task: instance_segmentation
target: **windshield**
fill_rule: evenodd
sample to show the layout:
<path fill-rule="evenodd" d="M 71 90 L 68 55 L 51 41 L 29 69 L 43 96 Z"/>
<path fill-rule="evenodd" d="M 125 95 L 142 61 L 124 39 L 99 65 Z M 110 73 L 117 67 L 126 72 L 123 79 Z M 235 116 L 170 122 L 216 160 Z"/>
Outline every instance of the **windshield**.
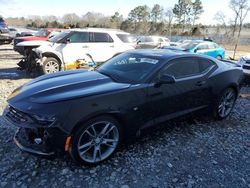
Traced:
<path fill-rule="evenodd" d="M 45 37 L 49 35 L 49 31 L 45 30 L 46 29 L 42 29 L 35 33 L 35 36 L 40 37 Z"/>
<path fill-rule="evenodd" d="M 144 55 L 129 53 L 125 53 L 120 55 L 119 55 L 111 59 L 98 68 L 97 71 L 103 74 L 108 76 L 114 80 L 118 82 L 133 83 L 141 83 L 152 71 L 157 65 L 158 64 L 160 60 L 150 56 L 150 57 Z"/>
<path fill-rule="evenodd" d="M 56 43 L 63 39 L 65 37 L 71 32 L 68 31 L 66 32 L 62 32 L 57 34 L 50 38 L 49 38 L 48 42 L 49 41 L 53 43 Z"/>
<path fill-rule="evenodd" d="M 117 36 L 122 42 L 127 43 L 132 43 L 136 41 L 136 38 L 134 36 L 127 34 L 117 34 Z"/>
<path fill-rule="evenodd" d="M 194 48 L 200 43 L 196 42 L 188 42 L 190 43 L 185 43 L 178 46 L 178 47 L 182 48 L 186 50 L 189 50 Z"/>

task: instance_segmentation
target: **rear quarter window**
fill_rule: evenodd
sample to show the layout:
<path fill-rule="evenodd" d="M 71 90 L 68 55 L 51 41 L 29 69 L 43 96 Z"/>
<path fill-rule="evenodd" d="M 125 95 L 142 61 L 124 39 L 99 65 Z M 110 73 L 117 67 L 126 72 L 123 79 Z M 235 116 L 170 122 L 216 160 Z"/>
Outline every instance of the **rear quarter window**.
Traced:
<path fill-rule="evenodd" d="M 200 68 L 200 72 L 202 73 L 206 72 L 212 68 L 214 65 L 215 67 L 215 63 L 209 60 L 205 59 L 198 59 L 199 66 Z"/>
<path fill-rule="evenodd" d="M 92 42 L 96 42 L 109 43 L 114 42 L 110 35 L 108 33 L 104 33 L 94 32 L 92 35 Z"/>

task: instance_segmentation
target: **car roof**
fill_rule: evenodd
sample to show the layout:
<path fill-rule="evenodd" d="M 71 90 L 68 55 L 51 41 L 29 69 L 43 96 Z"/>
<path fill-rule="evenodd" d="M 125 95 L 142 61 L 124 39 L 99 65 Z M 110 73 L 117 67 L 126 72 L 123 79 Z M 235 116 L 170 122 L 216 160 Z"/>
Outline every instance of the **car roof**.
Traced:
<path fill-rule="evenodd" d="M 81 32 L 81 31 L 96 32 L 106 32 L 111 33 L 130 34 L 130 33 L 125 32 L 121 30 L 117 29 L 101 28 L 93 28 L 89 27 L 87 28 L 79 28 L 69 29 L 72 31 L 76 31 Z"/>
<path fill-rule="evenodd" d="M 205 55 L 199 54 L 195 54 L 183 51 L 167 49 L 135 49 L 137 50 L 133 50 L 127 51 L 128 53 L 137 54 L 149 57 L 155 58 L 166 61 L 166 60 L 170 60 L 176 58 L 186 57 L 203 58 L 210 60 L 214 62 L 216 62 L 214 58 Z"/>

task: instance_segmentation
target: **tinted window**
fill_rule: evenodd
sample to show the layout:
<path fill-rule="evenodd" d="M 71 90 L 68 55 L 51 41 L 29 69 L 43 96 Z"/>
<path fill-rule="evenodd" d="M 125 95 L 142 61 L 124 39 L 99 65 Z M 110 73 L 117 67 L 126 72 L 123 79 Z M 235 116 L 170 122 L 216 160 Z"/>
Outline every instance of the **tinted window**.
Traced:
<path fill-rule="evenodd" d="M 75 32 L 74 34 L 69 37 L 71 43 L 78 43 L 89 42 L 89 33 L 87 32 Z"/>
<path fill-rule="evenodd" d="M 103 43 L 108 42 L 113 42 L 113 40 L 110 36 L 109 34 L 105 33 L 93 33 L 93 40 L 92 38 L 93 42 L 105 42 Z"/>
<path fill-rule="evenodd" d="M 200 59 L 198 60 L 200 67 L 200 72 L 205 72 L 213 66 L 214 66 L 214 63 L 208 60 L 204 59 Z"/>
<path fill-rule="evenodd" d="M 195 48 L 199 43 L 193 42 L 186 42 L 188 43 L 184 43 L 179 46 L 179 47 L 184 49 L 187 50 Z"/>
<path fill-rule="evenodd" d="M 151 37 L 145 37 L 145 42 L 154 42 L 153 38 Z"/>
<path fill-rule="evenodd" d="M 17 30 L 13 28 L 9 28 L 9 31 L 17 31 Z"/>
<path fill-rule="evenodd" d="M 58 42 L 64 38 L 68 35 L 69 35 L 70 32 L 68 31 L 64 31 L 66 32 L 62 32 L 56 35 L 52 36 L 49 40 L 49 41 L 54 43 Z"/>
<path fill-rule="evenodd" d="M 174 76 L 176 78 L 181 78 L 198 74 L 200 73 L 200 70 L 198 61 L 192 58 L 183 58 L 181 59 L 173 60 L 169 63 L 171 64 L 166 67 L 162 74 L 166 74 Z"/>
<path fill-rule="evenodd" d="M 135 42 L 136 41 L 135 37 L 131 36 L 133 35 L 125 34 L 117 34 L 117 36 L 122 42 L 127 43 Z"/>
<path fill-rule="evenodd" d="M 113 58 L 109 60 L 96 70 L 106 75 L 108 75 L 112 78 L 120 82 L 128 82 L 139 83 L 143 80 L 157 67 L 160 60 L 154 57 L 148 57 L 144 55 L 129 53 L 125 53 L 118 55 Z"/>

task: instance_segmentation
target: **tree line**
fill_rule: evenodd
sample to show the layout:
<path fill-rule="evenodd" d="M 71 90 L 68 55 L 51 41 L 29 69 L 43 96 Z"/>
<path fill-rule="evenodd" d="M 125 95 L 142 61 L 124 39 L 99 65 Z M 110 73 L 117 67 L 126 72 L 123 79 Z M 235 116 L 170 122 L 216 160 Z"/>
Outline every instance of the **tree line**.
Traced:
<path fill-rule="evenodd" d="M 95 27 L 120 29 L 131 33 L 151 35 L 187 35 L 191 36 L 196 35 L 206 35 L 211 33 L 210 27 L 201 24 L 197 24 L 197 22 L 204 11 L 202 1 L 200 0 L 180 0 L 172 7 L 164 9 L 164 7 L 156 3 L 152 8 L 145 5 L 138 6 L 131 10 L 126 18 L 118 12 L 116 12 L 111 16 L 107 16 L 101 13 L 89 12 L 81 16 L 74 13 L 65 14 L 61 17 L 51 16 L 43 16 L 43 17 L 35 15 L 27 18 L 7 18 L 6 20 L 9 25 L 20 26 L 25 26 L 33 28 L 44 28 L 48 27 L 63 28 L 72 28 Z M 245 27 L 250 28 L 250 23 L 244 23 L 250 10 L 249 0 L 230 0 L 228 5 L 231 10 L 231 15 L 229 19 L 221 10 L 214 15 L 214 25 L 211 27 L 215 28 L 215 35 L 223 35 L 224 38 L 228 38 L 231 42 L 235 44 L 235 52 L 237 51 L 237 47 L 239 42 L 242 30 Z"/>
<path fill-rule="evenodd" d="M 164 7 L 156 3 L 152 8 L 145 5 L 138 6 L 131 10 L 126 18 L 118 12 L 116 12 L 111 16 L 106 16 L 101 13 L 89 12 L 81 16 L 74 13 L 66 14 L 61 17 L 51 16 L 39 16 L 35 15 L 24 18 L 7 18 L 8 25 L 23 26 L 40 28 L 47 27 L 72 28 L 93 27 L 100 27 L 120 29 L 130 32 L 140 34 L 161 34 L 163 35 L 170 34 L 173 32 L 180 34 L 186 32 L 188 27 L 188 32 L 192 32 L 195 27 L 196 22 L 200 17 L 203 12 L 203 8 L 201 0 L 179 0 L 174 6 L 164 9 Z"/>

